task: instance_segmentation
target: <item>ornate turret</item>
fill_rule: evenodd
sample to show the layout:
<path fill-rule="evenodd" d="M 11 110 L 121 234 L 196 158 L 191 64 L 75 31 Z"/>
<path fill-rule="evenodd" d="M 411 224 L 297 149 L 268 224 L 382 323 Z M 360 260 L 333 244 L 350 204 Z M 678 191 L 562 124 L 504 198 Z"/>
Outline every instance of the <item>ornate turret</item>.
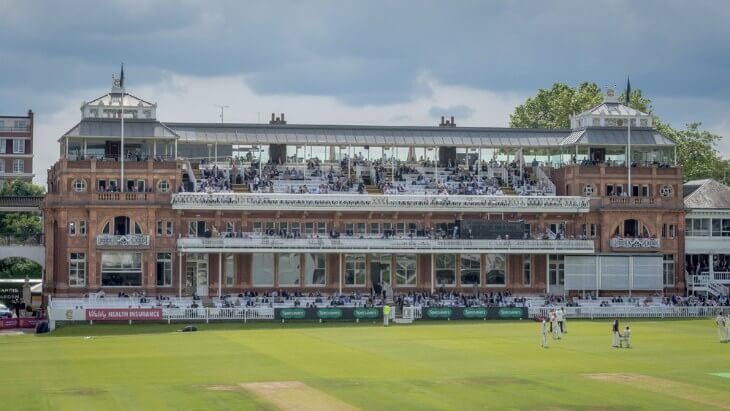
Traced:
<path fill-rule="evenodd" d="M 619 101 L 614 88 L 607 87 L 605 90 L 603 103 L 581 113 L 571 116 L 570 120 L 572 129 L 578 129 L 588 127 L 627 127 L 629 119 L 631 122 L 632 127 L 652 127 L 652 120 L 650 115 L 622 104 Z"/>
<path fill-rule="evenodd" d="M 83 102 L 81 106 L 82 119 L 91 118 L 120 118 L 123 107 L 125 118 L 140 119 L 156 119 L 156 103 L 150 103 L 135 96 L 125 92 L 122 87 L 122 80 L 112 76 L 112 86 L 110 92 L 89 102 Z"/>

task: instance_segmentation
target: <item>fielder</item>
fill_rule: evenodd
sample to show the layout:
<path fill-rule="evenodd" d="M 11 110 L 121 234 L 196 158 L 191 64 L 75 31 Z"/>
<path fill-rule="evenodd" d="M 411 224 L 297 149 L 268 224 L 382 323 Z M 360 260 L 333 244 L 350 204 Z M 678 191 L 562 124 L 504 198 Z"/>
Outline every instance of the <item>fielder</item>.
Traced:
<path fill-rule="evenodd" d="M 391 312 L 391 308 L 389 305 L 385 304 L 383 308 L 383 325 L 386 327 L 390 326 L 389 325 L 389 321 Z"/>
<path fill-rule="evenodd" d="M 562 336 L 561 329 L 560 330 L 558 315 L 559 315 L 557 311 L 553 311 L 551 314 L 551 321 L 553 332 L 553 336 L 554 338 L 559 340 Z"/>
<path fill-rule="evenodd" d="M 725 343 L 730 342 L 730 314 L 725 317 Z"/>
<path fill-rule="evenodd" d="M 544 348 L 548 348 L 548 327 L 547 322 L 545 318 L 543 318 L 541 322 L 541 330 L 542 340 L 541 347 Z"/>
<path fill-rule="evenodd" d="M 562 334 L 567 332 L 565 326 L 565 313 L 563 308 L 562 307 L 558 309 L 556 314 L 559 327 L 559 331 L 561 337 L 563 335 Z"/>
<path fill-rule="evenodd" d="M 720 314 L 718 314 L 716 318 L 717 331 L 719 339 L 721 343 L 725 343 L 728 341 L 727 338 L 727 326 L 725 317 Z"/>

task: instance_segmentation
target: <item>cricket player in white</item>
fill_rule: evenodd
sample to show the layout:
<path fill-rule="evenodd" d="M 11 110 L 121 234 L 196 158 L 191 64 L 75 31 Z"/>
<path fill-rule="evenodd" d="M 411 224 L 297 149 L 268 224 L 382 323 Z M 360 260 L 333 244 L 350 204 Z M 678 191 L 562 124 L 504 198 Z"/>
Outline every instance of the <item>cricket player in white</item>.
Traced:
<path fill-rule="evenodd" d="M 720 314 L 718 314 L 716 318 L 716 322 L 718 335 L 720 342 L 723 343 L 727 342 L 727 330 L 725 318 Z"/>
<path fill-rule="evenodd" d="M 565 315 L 564 310 L 562 307 L 557 310 L 556 314 L 557 320 L 559 327 L 559 336 L 562 337 L 562 334 L 566 332 L 565 329 Z"/>
<path fill-rule="evenodd" d="M 541 322 L 541 330 L 542 340 L 541 347 L 544 348 L 548 348 L 548 336 L 547 338 L 548 333 L 548 329 L 547 322 L 545 318 L 543 318 Z"/>
<path fill-rule="evenodd" d="M 730 315 L 726 315 L 724 319 L 725 331 L 725 341 L 726 343 L 730 342 Z"/>
<path fill-rule="evenodd" d="M 560 328 L 559 321 L 559 311 L 555 310 L 557 311 L 553 312 L 552 319 L 552 323 L 554 335 L 554 338 L 559 339 L 557 340 L 561 339 L 562 335 Z"/>

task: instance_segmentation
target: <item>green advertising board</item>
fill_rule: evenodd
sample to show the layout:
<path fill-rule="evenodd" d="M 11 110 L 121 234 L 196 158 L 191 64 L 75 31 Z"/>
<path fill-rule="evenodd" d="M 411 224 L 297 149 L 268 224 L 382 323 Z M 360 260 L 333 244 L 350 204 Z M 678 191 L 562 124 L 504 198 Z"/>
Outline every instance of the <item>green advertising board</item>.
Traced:
<path fill-rule="evenodd" d="M 343 319 L 344 317 L 342 308 L 317 308 L 316 311 L 316 315 L 318 319 Z"/>
<path fill-rule="evenodd" d="M 471 319 L 483 319 L 488 317 L 488 309 L 485 307 L 465 307 L 462 312 L 464 318 Z"/>
<path fill-rule="evenodd" d="M 275 320 L 308 320 L 312 321 L 341 320 L 373 320 L 382 319 L 382 308 L 378 307 L 371 307 L 367 308 L 363 307 L 324 307 L 320 308 L 275 308 Z"/>
<path fill-rule="evenodd" d="M 520 307 L 500 307 L 497 311 L 497 316 L 501 319 L 517 319 L 526 318 L 525 313 L 526 310 Z"/>
<path fill-rule="evenodd" d="M 378 319 L 382 310 L 378 308 L 355 308 L 353 311 L 353 315 L 355 319 Z"/>
<path fill-rule="evenodd" d="M 278 314 L 276 318 L 279 319 L 288 320 L 299 319 L 303 319 L 307 318 L 307 311 L 303 308 L 283 308 L 275 310 L 275 313 Z"/>
<path fill-rule="evenodd" d="M 479 319 L 496 320 L 503 319 L 526 319 L 528 316 L 528 308 L 518 307 L 430 307 L 425 307 L 422 311 L 422 319 L 431 320 L 446 320 Z"/>
<path fill-rule="evenodd" d="M 452 317 L 453 311 L 451 307 L 428 307 L 424 309 L 424 318 L 433 319 L 448 319 Z"/>

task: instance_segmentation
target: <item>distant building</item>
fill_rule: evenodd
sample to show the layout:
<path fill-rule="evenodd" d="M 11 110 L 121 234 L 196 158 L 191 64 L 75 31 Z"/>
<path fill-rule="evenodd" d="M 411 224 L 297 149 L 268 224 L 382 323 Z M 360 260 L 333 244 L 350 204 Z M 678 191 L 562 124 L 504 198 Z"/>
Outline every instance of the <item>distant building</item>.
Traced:
<path fill-rule="evenodd" d="M 727 295 L 730 284 L 730 187 L 711 179 L 690 181 L 684 184 L 684 202 L 686 211 L 685 234 L 685 274 L 687 278 L 688 291 L 700 294 Z"/>
<path fill-rule="evenodd" d="M 33 154 L 34 118 L 33 113 L 30 109 L 26 116 L 0 116 L 0 186 L 16 179 L 29 182 L 33 180 Z"/>

